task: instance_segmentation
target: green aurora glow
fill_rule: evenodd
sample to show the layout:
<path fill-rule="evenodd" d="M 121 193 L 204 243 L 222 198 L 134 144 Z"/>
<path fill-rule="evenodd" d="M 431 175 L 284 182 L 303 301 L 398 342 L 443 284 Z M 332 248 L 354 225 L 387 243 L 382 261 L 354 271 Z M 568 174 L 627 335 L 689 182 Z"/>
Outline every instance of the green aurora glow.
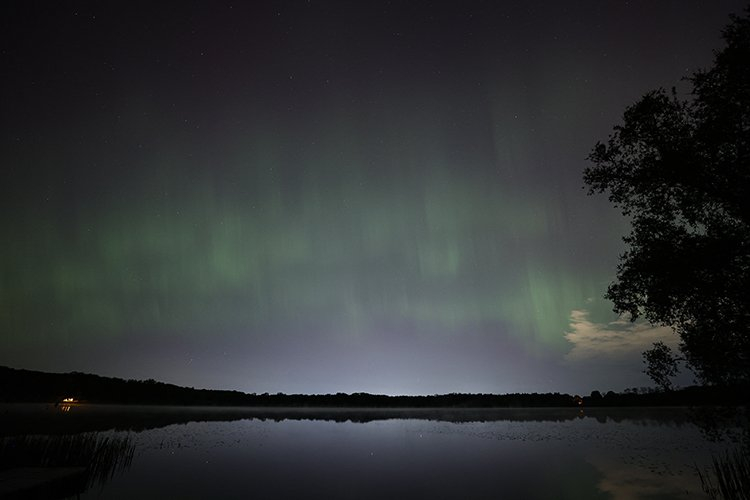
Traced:
<path fill-rule="evenodd" d="M 650 88 L 672 84 L 697 65 L 707 63 L 734 1 L 720 8 L 696 1 L 648 5 L 650 24 L 643 24 L 645 6 L 548 3 L 434 5 L 428 16 L 418 5 L 263 3 L 232 7 L 186 5 L 180 11 L 154 6 L 148 20 L 126 7 L 69 11 L 63 4 L 42 13 L 18 4 L 5 31 L 3 58 L 0 208 L 0 364 L 48 370 L 77 370 L 243 390 L 417 392 L 551 390 L 573 391 L 582 380 L 605 380 L 613 387 L 644 384 L 637 349 L 620 367 L 580 368 L 567 361 L 572 312 L 586 310 L 598 329 L 613 319 L 609 304 L 600 299 L 612 277 L 628 223 L 603 199 L 586 197 L 580 176 L 589 150 L 618 120 L 625 106 Z"/>

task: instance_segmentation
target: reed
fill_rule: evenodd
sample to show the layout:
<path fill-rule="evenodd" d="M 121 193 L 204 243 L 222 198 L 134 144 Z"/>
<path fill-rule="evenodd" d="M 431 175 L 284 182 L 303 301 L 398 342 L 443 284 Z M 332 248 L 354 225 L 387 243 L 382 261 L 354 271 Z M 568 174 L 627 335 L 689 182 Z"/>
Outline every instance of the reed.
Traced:
<path fill-rule="evenodd" d="M 750 500 L 750 450 L 746 447 L 726 452 L 722 455 L 712 457 L 712 464 L 710 472 L 705 474 L 698 470 L 703 489 L 711 499 L 732 500 Z"/>
<path fill-rule="evenodd" d="M 96 483 L 102 484 L 119 472 L 128 468 L 133 460 L 135 448 L 130 436 L 109 436 L 96 433 L 86 433 L 73 435 L 45 435 L 17 436 L 0 438 L 0 470 L 18 467 L 85 467 L 86 488 Z"/>

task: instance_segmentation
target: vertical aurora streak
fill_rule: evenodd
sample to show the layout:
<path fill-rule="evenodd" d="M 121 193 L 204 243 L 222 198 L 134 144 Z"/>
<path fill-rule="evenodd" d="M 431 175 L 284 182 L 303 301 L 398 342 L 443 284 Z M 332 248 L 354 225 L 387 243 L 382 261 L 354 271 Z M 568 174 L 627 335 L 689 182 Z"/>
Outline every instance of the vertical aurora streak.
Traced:
<path fill-rule="evenodd" d="M 256 391 L 425 393 L 459 391 L 574 391 L 592 377 L 614 388 L 642 383 L 639 365 L 619 360 L 610 371 L 567 360 L 573 311 L 583 310 L 606 323 L 610 306 L 599 299 L 612 276 L 627 224 L 604 200 L 585 197 L 580 176 L 588 149 L 610 129 L 627 103 L 652 87 L 672 85 L 688 70 L 708 63 L 726 17 L 740 2 L 617 5 L 607 11 L 594 3 L 567 7 L 553 3 L 506 6 L 469 2 L 467 7 L 406 6 L 274 3 L 252 6 L 187 6 L 180 12 L 152 11 L 152 21 L 135 20 L 130 8 L 35 12 L 34 7 L 13 6 L 2 57 L 11 74 L 3 84 L 0 280 L 0 364 L 38 369 L 91 371 L 125 377 L 156 378 L 182 384 Z M 662 23 L 629 31 L 646 11 Z"/>

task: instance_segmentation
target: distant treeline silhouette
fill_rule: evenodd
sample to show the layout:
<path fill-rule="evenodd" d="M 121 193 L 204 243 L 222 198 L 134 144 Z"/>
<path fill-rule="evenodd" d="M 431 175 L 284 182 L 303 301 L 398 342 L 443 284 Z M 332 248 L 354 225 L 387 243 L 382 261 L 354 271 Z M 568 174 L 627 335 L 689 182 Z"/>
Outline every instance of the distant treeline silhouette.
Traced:
<path fill-rule="evenodd" d="M 342 393 L 317 395 L 276 393 L 250 394 L 237 391 L 197 389 L 159 382 L 151 379 L 143 381 L 122 379 L 75 372 L 61 374 L 0 367 L 0 402 L 10 403 L 31 402 L 62 403 L 65 398 L 72 398 L 79 402 L 115 404 L 214 406 L 357 408 L 527 408 L 542 407 L 655 406 L 739 405 L 747 403 L 747 390 L 705 386 L 669 391 L 630 390 L 622 393 L 608 392 L 603 395 L 597 390 L 584 397 L 555 393 L 473 394 L 458 393 L 418 396 L 394 396 L 359 393 L 348 394 Z"/>

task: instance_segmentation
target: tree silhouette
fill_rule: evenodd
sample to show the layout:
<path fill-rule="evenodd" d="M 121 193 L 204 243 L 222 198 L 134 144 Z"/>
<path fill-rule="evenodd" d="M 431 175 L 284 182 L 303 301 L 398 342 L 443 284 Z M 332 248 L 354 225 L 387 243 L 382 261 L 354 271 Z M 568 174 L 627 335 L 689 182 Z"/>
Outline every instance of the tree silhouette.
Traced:
<path fill-rule="evenodd" d="M 674 355 L 669 347 L 662 342 L 656 342 L 651 349 L 643 353 L 644 361 L 647 366 L 645 373 L 663 390 L 668 391 L 673 389 L 671 378 L 677 375 L 679 371 L 677 364 L 678 359 Z"/>
<path fill-rule="evenodd" d="M 750 179 L 748 141 L 750 133 L 750 9 L 741 17 L 733 16 L 722 34 L 727 46 L 715 53 L 714 64 L 709 70 L 696 72 L 688 81 L 693 85 L 690 99 L 681 99 L 674 88 L 670 93 L 662 89 L 650 92 L 625 111 L 622 125 L 616 127 L 606 143 L 597 143 L 588 158 L 593 164 L 584 171 L 584 181 L 589 187 L 589 194 L 607 192 L 610 201 L 632 220 L 632 230 L 624 239 L 628 246 L 618 265 L 616 281 L 610 285 L 605 297 L 613 301 L 616 313 L 629 313 L 633 321 L 642 316 L 652 323 L 671 326 L 681 338 L 680 348 L 688 364 L 704 382 L 721 384 L 750 382 Z"/>

